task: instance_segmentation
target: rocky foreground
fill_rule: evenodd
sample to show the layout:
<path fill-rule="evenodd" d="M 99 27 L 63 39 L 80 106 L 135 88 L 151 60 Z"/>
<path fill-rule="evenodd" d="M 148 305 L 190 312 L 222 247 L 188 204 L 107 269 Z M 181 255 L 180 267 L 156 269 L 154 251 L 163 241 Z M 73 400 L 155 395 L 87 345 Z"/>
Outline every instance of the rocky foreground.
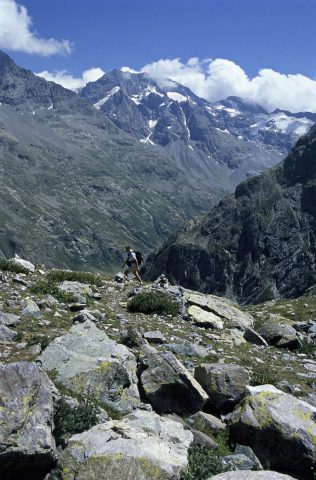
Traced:
<path fill-rule="evenodd" d="M 132 282 L 124 283 L 120 274 L 113 280 L 102 276 L 79 272 L 48 270 L 20 259 L 0 263 L 0 434 L 0 463 L 1 479 L 92 480 L 96 479 L 131 480 L 236 480 L 260 480 L 313 479 L 316 460 L 316 356 L 316 296 L 310 295 L 291 301 L 270 302 L 243 310 L 231 301 L 169 285 L 165 278 L 136 289 Z"/>

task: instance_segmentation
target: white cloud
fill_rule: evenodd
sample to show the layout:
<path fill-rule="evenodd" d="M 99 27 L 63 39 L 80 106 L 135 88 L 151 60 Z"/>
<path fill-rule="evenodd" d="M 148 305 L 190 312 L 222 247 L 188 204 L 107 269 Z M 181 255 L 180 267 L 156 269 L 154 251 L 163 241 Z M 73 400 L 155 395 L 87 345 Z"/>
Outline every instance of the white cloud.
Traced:
<path fill-rule="evenodd" d="M 13 0 L 0 0 L 0 48 L 22 52 L 39 54 L 45 56 L 49 56 L 55 54 L 70 54 L 72 48 L 70 42 L 67 40 L 44 39 L 39 37 L 36 32 L 31 31 L 32 25 L 32 20 L 28 13 L 27 9 L 22 5 L 20 5 Z"/>
<path fill-rule="evenodd" d="M 301 74 L 284 74 L 268 69 L 263 69 L 253 78 L 249 78 L 244 70 L 231 60 L 223 59 L 210 59 L 202 60 L 194 57 L 183 63 L 179 58 L 173 59 L 164 59 L 145 65 L 142 69 L 151 77 L 163 84 L 169 78 L 188 87 L 196 94 L 210 101 L 224 100 L 227 96 L 235 95 L 249 101 L 255 102 L 260 104 L 269 111 L 279 108 L 289 110 L 293 112 L 304 111 L 316 112 L 316 81 Z"/>
<path fill-rule="evenodd" d="M 105 72 L 99 67 L 94 67 L 83 72 L 81 77 L 76 78 L 69 74 L 66 70 L 50 72 L 44 71 L 35 74 L 43 78 L 48 81 L 52 81 L 63 86 L 64 87 L 71 90 L 76 91 L 85 86 L 88 82 L 92 82 L 97 80 L 103 76 Z"/>

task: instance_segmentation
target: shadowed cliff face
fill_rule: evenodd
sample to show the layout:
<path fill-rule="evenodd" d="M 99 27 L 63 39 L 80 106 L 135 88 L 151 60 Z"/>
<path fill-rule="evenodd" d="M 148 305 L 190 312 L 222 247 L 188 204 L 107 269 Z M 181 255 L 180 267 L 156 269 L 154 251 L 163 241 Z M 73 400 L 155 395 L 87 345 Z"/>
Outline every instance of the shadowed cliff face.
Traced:
<path fill-rule="evenodd" d="M 300 139 L 290 154 L 281 164 L 258 177 L 252 178 L 240 184 L 236 189 L 235 194 L 224 199 L 207 214 L 190 222 L 169 240 L 157 254 L 149 257 L 146 267 L 146 278 L 153 278 L 163 272 L 174 281 L 186 287 L 238 299 L 241 303 L 257 303 L 274 298 L 298 296 L 316 283 L 316 129 L 315 125 L 307 135 Z"/>

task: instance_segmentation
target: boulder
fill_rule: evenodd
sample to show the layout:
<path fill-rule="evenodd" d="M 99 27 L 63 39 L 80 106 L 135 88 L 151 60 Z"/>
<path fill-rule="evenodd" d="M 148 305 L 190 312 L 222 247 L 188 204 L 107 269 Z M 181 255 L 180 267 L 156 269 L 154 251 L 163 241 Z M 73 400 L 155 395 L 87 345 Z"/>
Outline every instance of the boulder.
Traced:
<path fill-rule="evenodd" d="M 263 470 L 261 463 L 253 451 L 250 447 L 244 445 L 236 444 L 236 446 L 234 452 L 236 454 L 243 454 L 247 456 L 254 464 L 255 467 L 252 469 L 257 470 Z"/>
<path fill-rule="evenodd" d="M 244 333 L 244 339 L 249 342 L 260 346 L 268 346 L 268 344 L 266 340 L 257 332 L 253 329 L 251 328 L 247 328 Z"/>
<path fill-rule="evenodd" d="M 214 329 L 223 329 L 224 323 L 222 319 L 218 316 L 211 312 L 204 310 L 198 306 L 194 305 L 190 305 L 188 309 L 188 314 L 191 319 L 196 325 L 204 327 L 208 327 Z"/>
<path fill-rule="evenodd" d="M 193 435 L 193 444 L 198 445 L 205 447 L 210 450 L 214 451 L 218 449 L 219 448 L 217 443 L 210 437 L 206 434 L 198 430 L 192 428 L 190 429 Z"/>
<path fill-rule="evenodd" d="M 270 471 L 260 471 L 244 470 L 242 471 L 238 471 L 228 472 L 220 474 L 213 476 L 207 480 L 295 480 L 294 477 L 276 472 Z"/>
<path fill-rule="evenodd" d="M 83 309 L 72 318 L 73 323 L 83 323 L 88 320 L 89 321 L 91 321 L 95 323 L 98 323 L 98 319 L 89 311 L 87 309 Z"/>
<path fill-rule="evenodd" d="M 141 404 L 137 386 L 136 361 L 134 356 L 125 345 L 118 344 L 112 340 L 91 321 L 86 322 L 72 326 L 68 333 L 61 337 L 55 338 L 38 358 L 45 370 L 54 372 L 56 382 L 63 385 L 76 394 L 89 396 L 103 404 L 105 408 L 109 407 L 119 412 L 128 413 Z"/>
<path fill-rule="evenodd" d="M 18 362 L 0 366 L 0 468 L 2 480 L 10 480 L 16 478 L 23 478 L 41 479 L 52 468 L 57 456 L 54 439 L 52 435 L 53 421 L 53 404 L 49 381 L 46 373 L 40 370 L 34 363 L 26 362 Z"/>
<path fill-rule="evenodd" d="M 19 316 L 13 314 L 0 311 L 0 325 L 13 326 L 17 325 L 21 321 Z"/>
<path fill-rule="evenodd" d="M 254 470 L 256 467 L 256 465 L 249 457 L 242 453 L 234 453 L 236 454 L 227 455 L 220 458 L 221 462 L 224 466 L 226 470 L 240 471 L 245 470 Z"/>
<path fill-rule="evenodd" d="M 14 330 L 11 329 L 4 325 L 1 325 L 0 323 L 0 340 L 8 341 L 12 341 L 16 338 L 17 334 Z"/>
<path fill-rule="evenodd" d="M 81 282 L 69 281 L 65 281 L 60 284 L 59 283 L 58 289 L 63 292 L 72 294 L 76 297 L 78 302 L 84 303 L 85 301 L 85 296 L 88 295 L 92 295 L 92 290 L 89 284 L 79 283 Z"/>
<path fill-rule="evenodd" d="M 49 294 L 45 294 L 37 304 L 39 307 L 40 308 L 48 308 L 56 306 L 59 304 L 59 301 L 53 296 Z"/>
<path fill-rule="evenodd" d="M 247 370 L 237 365 L 231 364 L 226 364 L 215 363 L 211 364 L 202 364 L 195 369 L 194 376 L 196 380 L 200 383 L 209 396 L 208 404 L 218 411 L 226 411 L 230 409 L 242 399 L 246 393 L 246 388 L 249 383 L 249 374 Z"/>
<path fill-rule="evenodd" d="M 203 310 L 210 312 L 223 321 L 225 328 L 237 328 L 243 330 L 253 326 L 254 321 L 252 316 L 243 312 L 226 299 L 221 298 L 213 295 L 206 295 L 188 291 L 184 291 L 184 298 L 188 306 L 194 305 Z"/>
<path fill-rule="evenodd" d="M 14 258 L 9 259 L 9 261 L 17 265 L 24 267 L 28 272 L 29 273 L 33 273 L 35 270 L 35 266 L 30 262 L 21 258 L 16 254 Z"/>
<path fill-rule="evenodd" d="M 271 345 L 281 348 L 298 348 L 299 344 L 299 340 L 295 329 L 289 325 L 284 325 L 286 324 L 268 322 L 263 325 L 257 332 Z"/>
<path fill-rule="evenodd" d="M 209 351 L 205 348 L 202 346 L 195 343 L 187 342 L 182 343 L 184 344 L 174 344 L 176 343 L 169 344 L 165 344 L 163 347 L 164 350 L 168 350 L 175 354 L 179 355 L 188 356 L 195 356 L 204 357 L 208 355 Z"/>
<path fill-rule="evenodd" d="M 31 299 L 30 298 L 26 298 L 23 305 L 23 309 L 21 313 L 21 316 L 24 317 L 30 317 L 38 319 L 42 318 L 41 317 L 41 313 L 39 308 L 35 302 Z"/>
<path fill-rule="evenodd" d="M 215 432 L 223 431 L 227 428 L 226 424 L 216 417 L 210 414 L 205 412 L 199 411 L 186 419 L 187 424 L 198 430 L 200 430 L 208 434 L 217 433 Z"/>
<path fill-rule="evenodd" d="M 140 359 L 140 382 L 144 393 L 146 397 L 156 411 L 162 413 L 175 413 L 181 415 L 194 413 L 202 409 L 208 398 L 207 394 L 193 377 L 171 352 L 161 352 L 157 353 L 149 353 Z"/>
<path fill-rule="evenodd" d="M 107 480 L 111 479 L 128 480 L 177 480 L 186 469 L 188 464 L 188 450 L 193 438 L 192 434 L 189 430 L 185 430 L 181 424 L 168 418 L 164 418 L 152 412 L 137 410 L 120 421 L 109 421 L 94 427 L 87 431 L 70 438 L 67 448 L 62 452 L 59 464 L 60 476 L 61 480 Z"/>
<path fill-rule="evenodd" d="M 143 337 L 150 343 L 158 344 L 162 344 L 166 342 L 166 340 L 160 331 L 148 331 L 144 333 Z"/>
<path fill-rule="evenodd" d="M 229 422 L 232 439 L 252 448 L 262 464 L 276 469 L 301 472 L 307 475 L 311 468 L 315 468 L 316 450 L 316 425 L 315 421 L 316 415 L 316 408 L 311 405 L 283 392 L 273 389 L 269 386 L 261 386 L 261 388 L 252 387 L 249 394 L 234 411 L 230 417 Z"/>

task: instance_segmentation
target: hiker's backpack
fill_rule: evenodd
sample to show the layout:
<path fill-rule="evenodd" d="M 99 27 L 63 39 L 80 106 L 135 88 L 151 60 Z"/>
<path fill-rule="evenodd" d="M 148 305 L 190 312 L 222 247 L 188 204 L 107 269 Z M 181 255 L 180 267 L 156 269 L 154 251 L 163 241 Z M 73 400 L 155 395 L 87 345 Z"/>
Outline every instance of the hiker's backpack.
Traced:
<path fill-rule="evenodd" d="M 138 264 L 139 265 L 141 265 L 143 259 L 142 256 L 141 252 L 136 251 L 133 253 L 135 253 Z"/>

